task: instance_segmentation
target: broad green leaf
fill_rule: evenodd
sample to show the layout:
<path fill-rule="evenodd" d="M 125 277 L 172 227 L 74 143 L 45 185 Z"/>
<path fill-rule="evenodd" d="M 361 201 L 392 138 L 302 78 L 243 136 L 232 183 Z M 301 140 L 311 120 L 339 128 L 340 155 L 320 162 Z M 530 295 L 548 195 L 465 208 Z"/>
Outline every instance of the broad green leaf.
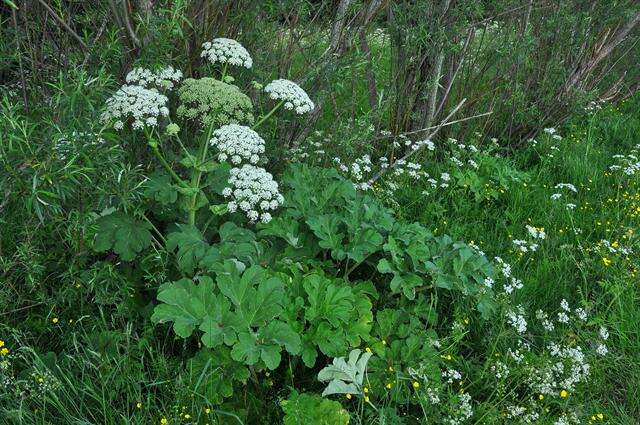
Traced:
<path fill-rule="evenodd" d="M 170 233 L 167 238 L 167 250 L 174 251 L 177 247 L 178 251 L 176 257 L 180 270 L 184 273 L 189 275 L 193 274 L 200 261 L 205 257 L 209 249 L 208 243 L 203 240 L 203 236 L 196 227 L 184 224 L 178 224 L 179 231 Z"/>
<path fill-rule="evenodd" d="M 289 353 L 296 355 L 300 353 L 301 349 L 301 340 L 299 335 L 293 330 L 289 324 L 277 320 L 271 322 L 259 330 L 259 338 L 267 343 L 269 342 L 284 346 Z"/>
<path fill-rule="evenodd" d="M 215 296 L 214 291 L 215 287 L 211 278 L 205 276 L 199 279 L 199 284 L 195 284 L 192 280 L 186 278 L 175 282 L 165 284 L 160 287 L 157 298 L 163 303 L 155 307 L 151 320 L 155 323 L 173 322 L 173 328 L 177 335 L 186 338 L 190 336 L 198 325 L 200 325 L 209 312 L 221 312 L 224 308 L 219 297 Z"/>
<path fill-rule="evenodd" d="M 337 286 L 333 284 L 331 280 L 322 276 L 316 274 L 312 274 L 303 278 L 303 286 L 308 296 L 309 304 L 305 312 L 305 319 L 310 322 L 320 319 L 327 320 L 332 326 L 336 327 L 349 321 L 350 313 L 353 309 L 354 297 L 350 288 L 346 286 Z"/>
<path fill-rule="evenodd" d="M 163 205 L 168 205 L 176 202 L 178 196 L 178 192 L 173 184 L 170 176 L 164 174 L 156 173 L 150 177 L 146 184 L 145 196 L 158 202 Z"/>
<path fill-rule="evenodd" d="M 217 272 L 217 283 L 220 290 L 232 303 L 235 307 L 234 311 L 245 328 L 263 326 L 282 312 L 285 296 L 283 282 L 278 278 L 269 276 L 264 269 L 258 266 L 253 266 L 245 270 L 241 277 L 233 262 L 226 261 L 224 265 L 224 272 Z"/>
<path fill-rule="evenodd" d="M 330 382 L 321 395 L 325 396 L 332 394 L 341 393 L 362 394 L 362 387 L 368 362 L 373 353 L 367 352 L 362 353 L 358 348 L 350 352 L 348 362 L 342 357 L 334 359 L 332 364 L 322 369 L 318 374 L 318 380 L 322 382 Z"/>
<path fill-rule="evenodd" d="M 298 394 L 294 392 L 287 400 L 283 400 L 280 404 L 285 415 L 283 419 L 285 425 L 348 425 L 350 420 L 348 412 L 343 408 L 339 402 L 326 399 L 316 394 Z"/>
<path fill-rule="evenodd" d="M 120 212 L 114 212 L 114 213 L 101 217 L 96 221 L 98 228 L 95 239 L 94 248 L 97 252 L 103 252 L 111 249 L 125 261 L 130 261 L 134 259 L 138 253 L 151 245 L 151 234 L 149 230 L 152 226 L 145 222 L 136 220 Z"/>
<path fill-rule="evenodd" d="M 342 249 L 342 241 L 345 235 L 339 231 L 341 221 L 338 215 L 326 214 L 307 219 L 307 223 L 316 236 L 320 239 L 319 244 L 322 248 L 331 250 L 332 255 L 335 259 L 340 260 L 344 259 L 345 255 Z"/>
<path fill-rule="evenodd" d="M 235 360 L 250 365 L 255 364 L 260 358 L 261 349 L 258 345 L 256 336 L 247 332 L 238 334 L 238 339 L 231 352 L 231 357 Z"/>

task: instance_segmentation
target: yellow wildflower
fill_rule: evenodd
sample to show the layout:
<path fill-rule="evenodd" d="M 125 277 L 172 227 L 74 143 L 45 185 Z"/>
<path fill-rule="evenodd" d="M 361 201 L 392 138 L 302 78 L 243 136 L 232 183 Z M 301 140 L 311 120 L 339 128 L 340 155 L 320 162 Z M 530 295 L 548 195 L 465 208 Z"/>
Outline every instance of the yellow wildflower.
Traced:
<path fill-rule="evenodd" d="M 560 397 L 563 398 L 567 398 L 569 394 L 568 391 L 563 389 L 563 390 L 560 391 Z"/>

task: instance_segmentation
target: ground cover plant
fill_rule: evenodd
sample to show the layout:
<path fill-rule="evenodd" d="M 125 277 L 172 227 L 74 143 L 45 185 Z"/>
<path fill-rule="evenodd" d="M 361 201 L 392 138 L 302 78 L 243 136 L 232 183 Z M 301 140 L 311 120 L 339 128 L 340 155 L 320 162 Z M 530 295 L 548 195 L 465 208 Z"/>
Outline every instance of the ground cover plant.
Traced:
<path fill-rule="evenodd" d="M 640 215 L 640 123 L 636 60 L 640 9 L 631 1 L 609 6 L 566 3 L 443 1 L 421 9 L 416 2 L 330 2 L 157 2 L 111 1 L 99 6 L 69 2 L 2 2 L 0 104 L 0 423 L 15 424 L 635 424 L 640 416 L 640 289 L 638 285 L 638 222 Z"/>

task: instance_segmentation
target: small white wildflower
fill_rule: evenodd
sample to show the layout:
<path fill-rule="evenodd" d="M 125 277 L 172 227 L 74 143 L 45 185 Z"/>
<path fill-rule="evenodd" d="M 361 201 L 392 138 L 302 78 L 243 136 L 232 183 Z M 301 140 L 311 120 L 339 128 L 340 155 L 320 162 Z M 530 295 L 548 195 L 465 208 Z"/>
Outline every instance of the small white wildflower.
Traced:
<path fill-rule="evenodd" d="M 236 124 L 228 124 L 214 131 L 209 145 L 216 147 L 219 151 L 218 160 L 223 162 L 230 158 L 232 164 L 237 165 L 244 161 L 255 164 L 259 161 L 260 157 L 265 151 L 265 141 L 253 130 L 248 127 Z"/>
<path fill-rule="evenodd" d="M 604 340 L 608 340 L 609 336 L 609 334 L 608 330 L 604 327 L 601 326 L 599 330 L 599 334 L 602 339 Z"/>
<path fill-rule="evenodd" d="M 227 63 L 231 65 L 240 66 L 250 69 L 253 63 L 252 59 L 247 50 L 239 43 L 233 39 L 223 38 L 217 38 L 210 42 L 206 42 L 202 45 L 203 49 L 201 56 L 205 58 L 212 63 Z"/>
<path fill-rule="evenodd" d="M 601 356 L 604 356 L 608 354 L 608 349 L 605 344 L 601 343 L 599 343 L 596 348 L 596 353 Z"/>
<path fill-rule="evenodd" d="M 271 99 L 284 101 L 284 107 L 289 110 L 293 110 L 300 115 L 312 111 L 315 107 L 313 102 L 302 88 L 295 83 L 291 81 L 283 79 L 279 79 L 271 82 L 264 88 L 264 91 L 269 94 Z"/>
<path fill-rule="evenodd" d="M 245 164 L 240 168 L 233 168 L 230 170 L 229 187 L 232 191 L 231 195 L 233 199 L 228 205 L 229 212 L 238 207 L 247 214 L 247 217 L 253 222 L 257 221 L 260 214 L 262 222 L 267 222 L 271 219 L 271 215 L 266 213 L 270 210 L 275 210 L 283 203 L 284 199 L 278 189 L 278 185 L 273 179 L 272 175 L 262 168 L 247 164 Z M 262 213 L 258 213 L 259 208 Z M 223 193 L 229 193 L 228 190 Z"/>
<path fill-rule="evenodd" d="M 114 121 L 114 128 L 118 129 L 122 129 L 126 121 L 133 118 L 132 129 L 141 129 L 147 126 L 156 126 L 158 117 L 168 117 L 169 111 L 166 105 L 168 101 L 167 97 L 161 94 L 155 89 L 149 89 L 139 86 L 124 85 L 112 96 L 106 102 L 106 109 L 102 114 L 100 119 L 104 122 Z"/>
<path fill-rule="evenodd" d="M 152 85 L 160 88 L 171 89 L 182 79 L 183 75 L 180 70 L 175 70 L 171 65 L 156 72 L 154 72 L 148 69 L 139 67 L 134 69 L 127 74 L 126 81 L 129 84 L 135 84 L 147 88 Z"/>

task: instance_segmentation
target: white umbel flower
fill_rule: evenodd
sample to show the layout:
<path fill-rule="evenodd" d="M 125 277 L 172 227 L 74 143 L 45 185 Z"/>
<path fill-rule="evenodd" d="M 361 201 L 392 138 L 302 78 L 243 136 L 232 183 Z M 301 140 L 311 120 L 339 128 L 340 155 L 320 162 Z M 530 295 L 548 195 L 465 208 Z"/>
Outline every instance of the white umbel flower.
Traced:
<path fill-rule="evenodd" d="M 236 166 L 245 161 L 255 164 L 259 161 L 260 157 L 265 151 L 265 141 L 254 131 L 248 127 L 236 124 L 229 124 L 221 127 L 213 132 L 213 136 L 210 141 L 210 145 L 215 147 L 219 150 L 218 159 L 221 163 L 227 161 Z"/>
<path fill-rule="evenodd" d="M 113 125 L 116 130 L 121 130 L 129 119 L 133 118 L 132 128 L 136 130 L 148 127 L 152 127 L 156 126 L 160 117 L 165 117 L 169 115 L 169 111 L 166 105 L 168 101 L 167 97 L 161 94 L 155 89 L 149 89 L 135 85 L 124 85 L 112 96 L 106 102 L 107 109 L 102 113 L 101 118 L 103 122 L 113 122 Z"/>
<path fill-rule="evenodd" d="M 264 169 L 252 165 L 246 164 L 239 168 L 231 168 L 228 182 L 229 186 L 223 190 L 223 196 L 232 198 L 228 205 L 228 210 L 233 213 L 239 209 L 246 214 L 250 221 L 255 222 L 259 219 L 265 223 L 271 221 L 271 216 L 269 211 L 277 209 L 284 201 L 283 196 L 279 193 L 278 184 L 273 180 L 273 176 Z"/>
<path fill-rule="evenodd" d="M 141 86 L 147 88 L 151 86 L 156 86 L 160 88 L 171 89 L 182 79 L 183 75 L 181 71 L 174 69 L 171 65 L 156 72 L 154 72 L 148 69 L 139 67 L 134 69 L 127 74 L 126 79 L 127 83 Z"/>
<path fill-rule="evenodd" d="M 269 94 L 271 99 L 285 101 L 284 106 L 286 109 L 293 110 L 300 115 L 312 111 L 315 106 L 305 91 L 295 83 L 291 81 L 283 79 L 279 79 L 273 81 L 266 86 L 265 85 L 264 91 Z"/>
<path fill-rule="evenodd" d="M 250 69 L 253 63 L 252 59 L 247 50 L 239 43 L 233 39 L 223 38 L 217 38 L 210 42 L 206 42 L 202 45 L 203 49 L 201 56 L 205 58 L 212 63 L 227 63 L 231 65 L 240 66 Z"/>

